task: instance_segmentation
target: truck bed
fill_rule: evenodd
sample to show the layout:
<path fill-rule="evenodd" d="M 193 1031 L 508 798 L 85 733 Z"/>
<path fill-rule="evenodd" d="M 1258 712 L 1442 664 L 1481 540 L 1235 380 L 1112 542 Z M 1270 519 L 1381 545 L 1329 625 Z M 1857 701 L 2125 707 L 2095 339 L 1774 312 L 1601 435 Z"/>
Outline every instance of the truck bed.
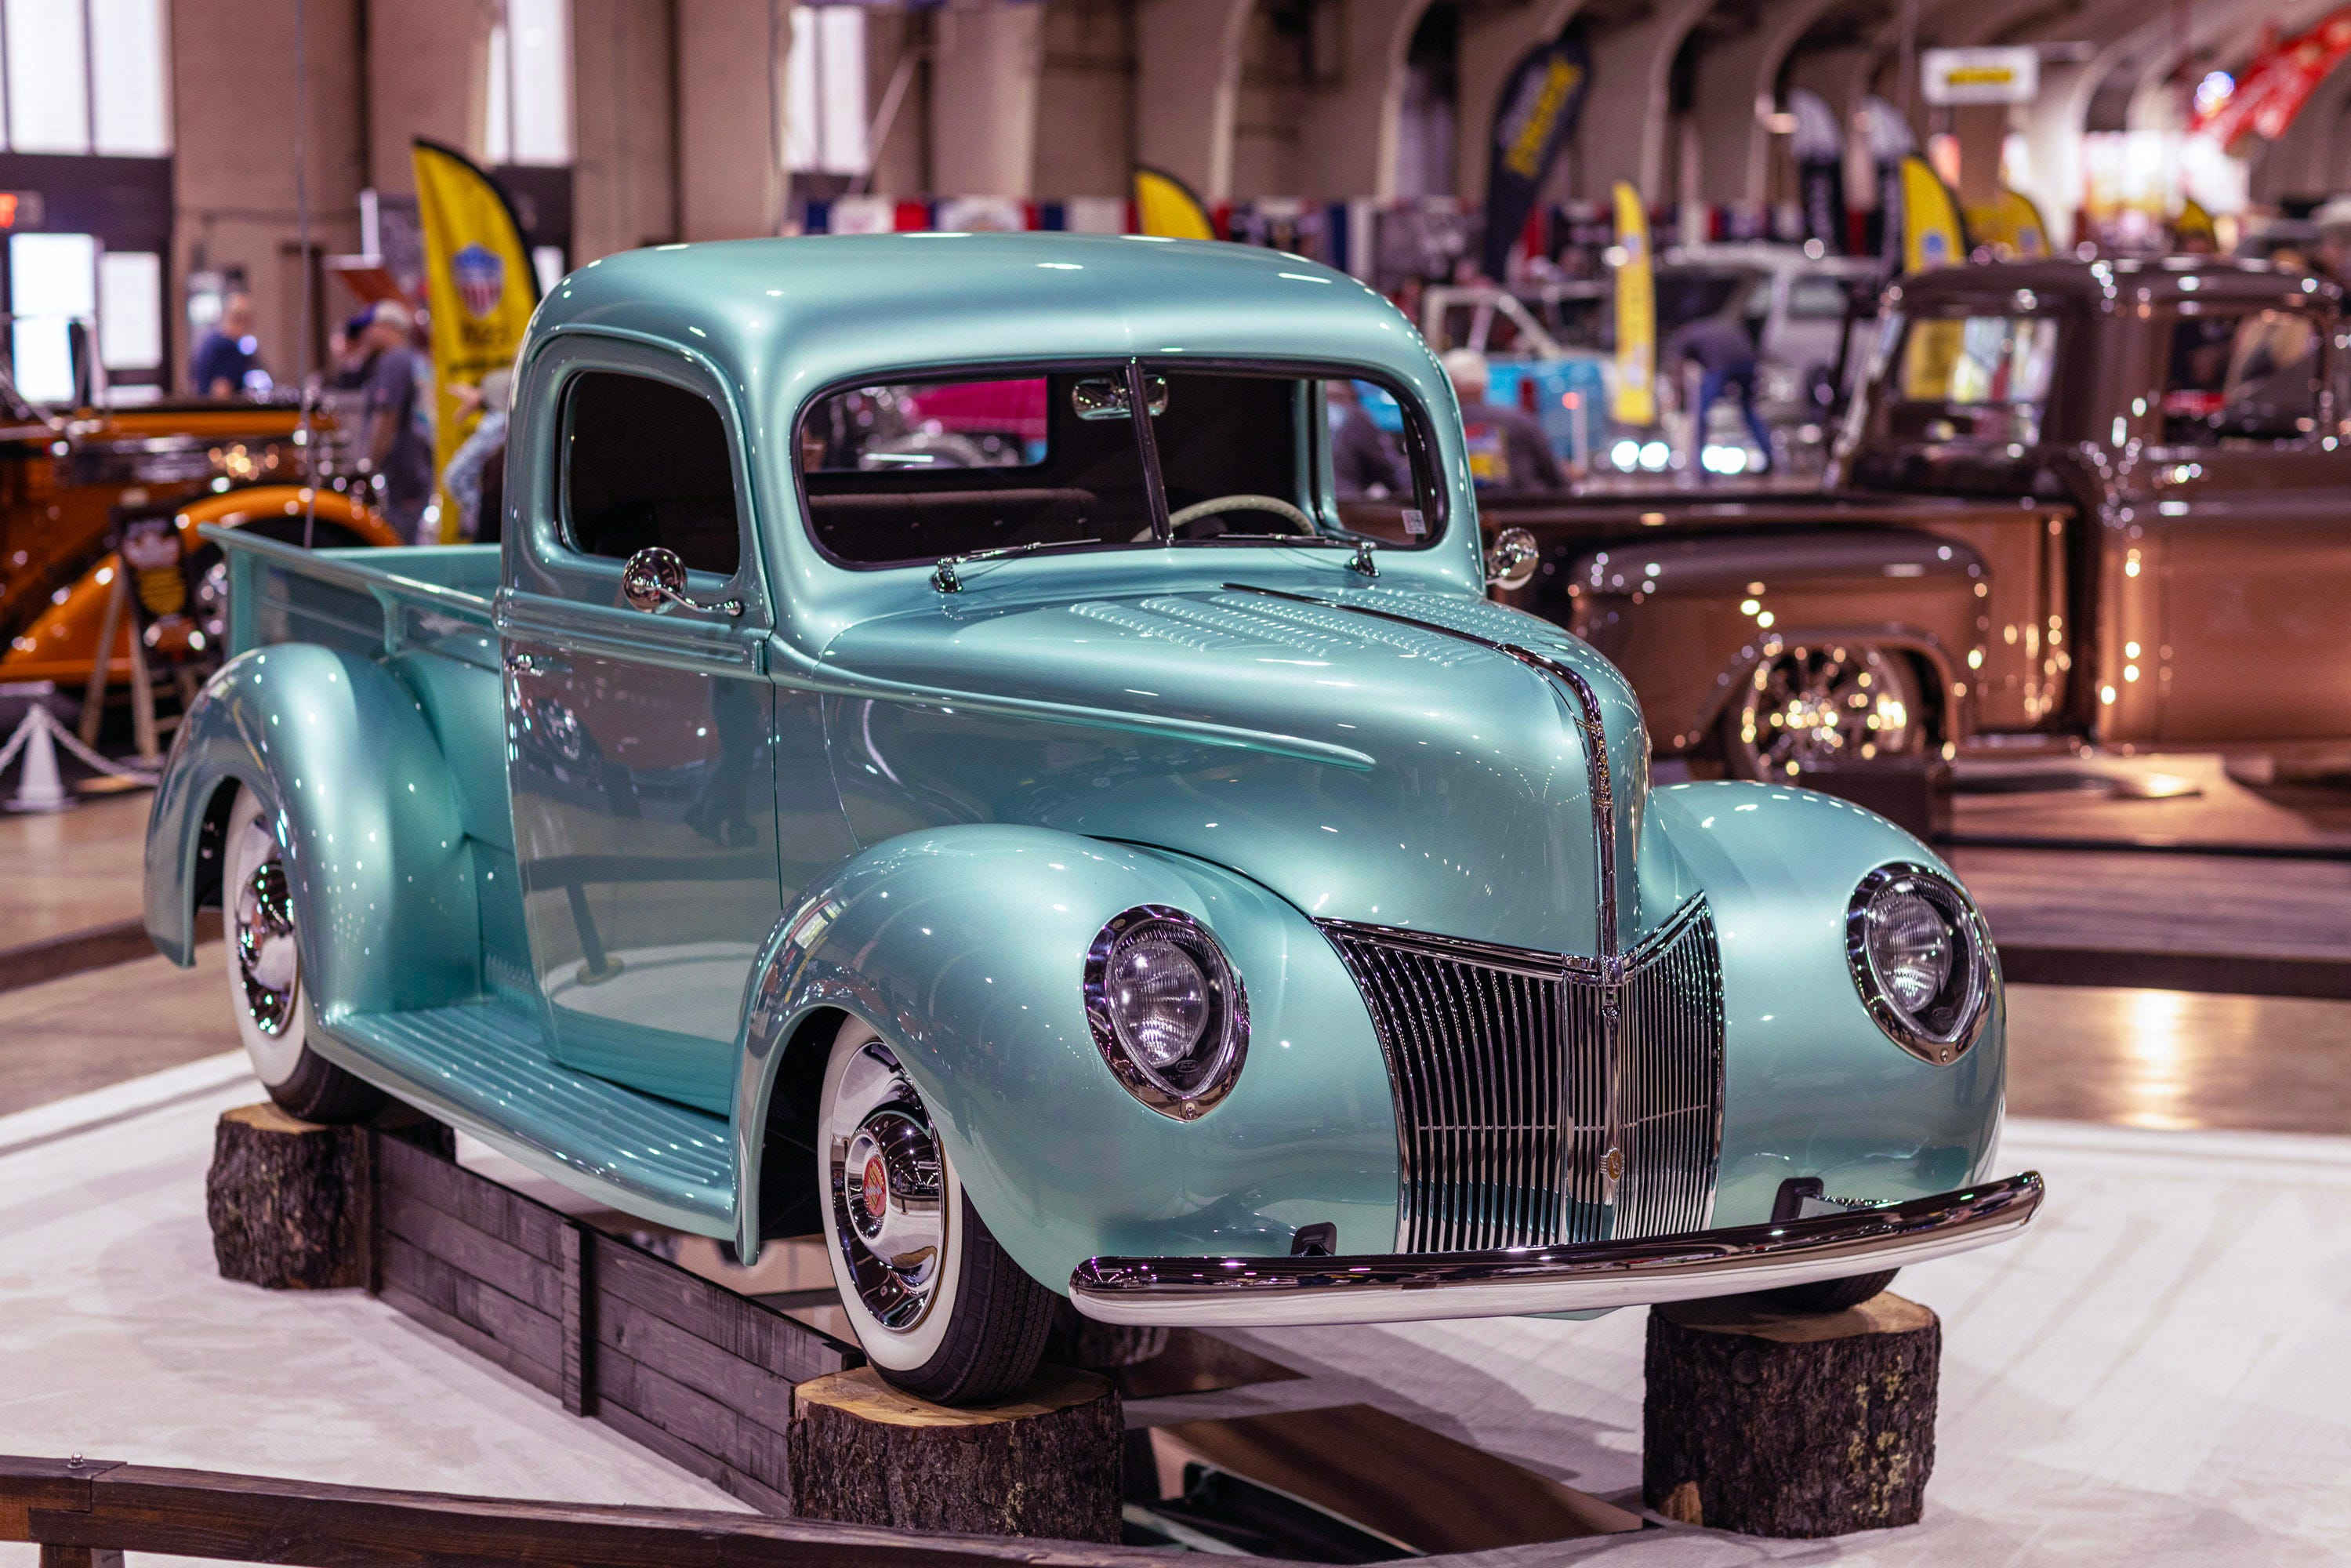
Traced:
<path fill-rule="evenodd" d="M 496 545 L 313 550 L 235 529 L 205 526 L 199 532 L 224 549 L 230 572 L 229 654 L 284 642 L 310 642 L 376 657 L 419 646 L 495 668 L 492 599 L 500 580 L 500 550 Z"/>

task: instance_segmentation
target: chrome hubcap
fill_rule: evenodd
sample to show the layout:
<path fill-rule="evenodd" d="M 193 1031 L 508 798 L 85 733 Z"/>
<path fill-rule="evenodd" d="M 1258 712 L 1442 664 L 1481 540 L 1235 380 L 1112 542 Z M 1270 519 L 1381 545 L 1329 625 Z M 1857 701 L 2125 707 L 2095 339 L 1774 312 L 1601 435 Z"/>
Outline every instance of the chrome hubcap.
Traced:
<path fill-rule="evenodd" d="M 1783 775 L 1907 754 L 1913 747 L 1917 720 L 1906 675 L 1894 658 L 1875 648 L 1837 646 L 1824 649 L 1795 648 L 1772 658 L 1758 669 L 1742 708 L 1740 737 L 1758 776 Z"/>
<path fill-rule="evenodd" d="M 946 1250 L 947 1216 L 942 1160 L 933 1129 L 918 1096 L 883 1045 L 870 1042 L 846 1065 L 831 1112 L 829 1131 L 829 1187 L 836 1234 L 849 1279 L 866 1310 L 883 1328 L 904 1333 L 922 1322 L 937 1294 Z"/>
<path fill-rule="evenodd" d="M 289 893 L 282 860 L 274 852 L 256 867 L 239 888 L 235 903 L 233 940 L 246 1007 L 255 1027 L 270 1038 L 281 1037 L 296 1016 L 299 987 L 298 960 Z"/>

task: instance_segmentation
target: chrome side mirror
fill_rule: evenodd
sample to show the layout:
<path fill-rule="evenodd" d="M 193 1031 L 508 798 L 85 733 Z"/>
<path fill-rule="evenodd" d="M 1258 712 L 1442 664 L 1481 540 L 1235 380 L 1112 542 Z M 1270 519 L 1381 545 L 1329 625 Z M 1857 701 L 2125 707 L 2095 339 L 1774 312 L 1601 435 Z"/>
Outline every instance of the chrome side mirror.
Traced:
<path fill-rule="evenodd" d="M 738 598 L 709 602 L 699 601 L 685 594 L 686 570 L 678 554 L 664 547 L 650 547 L 636 552 L 626 560 L 622 572 L 622 597 L 630 607 L 646 612 L 659 612 L 672 605 L 738 618 L 744 613 L 743 602 Z"/>
<path fill-rule="evenodd" d="M 1487 585 L 1510 591 L 1523 588 L 1534 576 L 1541 556 L 1535 537 L 1526 528 L 1514 527 L 1501 530 L 1485 558 Z"/>

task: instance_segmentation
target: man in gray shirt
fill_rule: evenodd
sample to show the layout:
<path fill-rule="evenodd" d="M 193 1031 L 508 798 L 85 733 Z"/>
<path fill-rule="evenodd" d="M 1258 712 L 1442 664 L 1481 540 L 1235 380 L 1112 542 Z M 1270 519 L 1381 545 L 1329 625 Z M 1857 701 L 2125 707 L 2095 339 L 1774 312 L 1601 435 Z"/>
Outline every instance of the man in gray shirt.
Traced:
<path fill-rule="evenodd" d="M 412 345 L 414 324 L 411 312 L 397 301 L 381 301 L 371 311 L 365 339 L 373 351 L 364 380 L 365 451 L 381 482 L 381 502 L 388 525 L 415 543 L 439 543 L 436 528 L 432 538 L 420 537 L 424 511 L 433 491 L 433 448 L 425 395 L 430 374 L 423 358 Z"/>

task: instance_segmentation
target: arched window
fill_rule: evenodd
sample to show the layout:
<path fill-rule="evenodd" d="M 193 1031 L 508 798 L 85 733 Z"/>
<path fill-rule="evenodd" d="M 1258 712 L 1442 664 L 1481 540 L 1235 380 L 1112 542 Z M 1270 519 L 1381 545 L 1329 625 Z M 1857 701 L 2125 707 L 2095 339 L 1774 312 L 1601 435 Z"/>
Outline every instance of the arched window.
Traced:
<path fill-rule="evenodd" d="M 864 10 L 860 5 L 796 5 L 792 10 L 786 90 L 786 164 L 792 172 L 853 174 L 863 172 L 868 163 L 867 50 Z"/>
<path fill-rule="evenodd" d="M 505 0 L 490 36 L 488 85 L 483 149 L 488 165 L 564 166 L 573 162 L 569 0 Z"/>
<path fill-rule="evenodd" d="M 0 98 L 5 98 L 0 124 L 5 150 L 22 152 L 161 157 L 172 152 L 170 103 L 162 0 L 0 0 Z"/>

